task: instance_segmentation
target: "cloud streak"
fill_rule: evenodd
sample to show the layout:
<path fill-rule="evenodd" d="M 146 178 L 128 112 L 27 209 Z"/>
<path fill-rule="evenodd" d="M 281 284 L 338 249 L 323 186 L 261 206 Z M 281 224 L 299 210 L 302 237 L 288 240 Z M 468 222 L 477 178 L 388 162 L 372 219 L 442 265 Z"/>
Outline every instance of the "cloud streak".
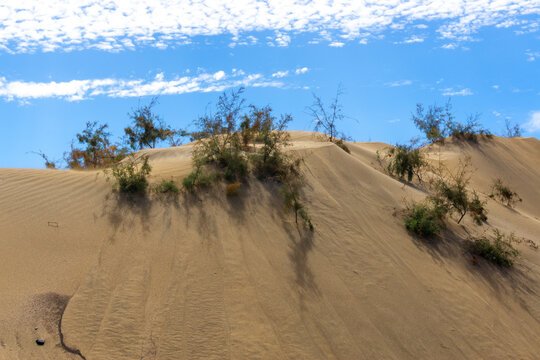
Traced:
<path fill-rule="evenodd" d="M 166 81 L 164 73 L 159 73 L 152 80 L 136 79 L 116 79 L 112 78 L 96 79 L 74 80 L 58 82 L 7 81 L 5 77 L 0 77 L 0 96 L 8 101 L 17 100 L 25 102 L 32 99 L 57 98 L 72 101 L 84 100 L 99 96 L 118 98 L 147 96 L 152 95 L 177 95 L 198 92 L 220 92 L 227 89 L 241 86 L 248 87 L 272 87 L 281 88 L 286 84 L 275 79 L 288 76 L 289 71 L 281 71 L 277 72 L 280 76 L 267 77 L 259 73 L 247 74 L 243 71 L 234 69 L 229 74 L 221 70 L 214 73 L 202 73 L 192 76 L 175 77 Z"/>
<path fill-rule="evenodd" d="M 134 49 L 141 46 L 152 46 L 160 49 L 190 43 L 198 36 L 231 35 L 234 41 L 230 44 L 246 45 L 257 43 L 257 38 L 244 36 L 248 33 L 268 31 L 274 34 L 266 44 L 277 46 L 288 46 L 293 40 L 292 35 L 303 33 L 312 33 L 314 39 L 323 39 L 334 45 L 357 39 L 361 42 L 386 30 L 395 31 L 423 31 L 431 21 L 438 36 L 454 43 L 473 39 L 475 33 L 483 27 L 492 26 L 513 29 L 516 34 L 539 31 L 540 25 L 536 15 L 540 14 L 540 3 L 535 0 L 453 0 L 378 1 L 324 0 L 293 0 L 285 2 L 274 0 L 216 0 L 203 2 L 196 0 L 111 0 L 107 1 L 89 0 L 72 1 L 58 0 L 40 1 L 20 0 L 0 2 L 0 49 L 6 52 L 59 51 L 69 51 L 85 49 L 96 49 L 112 52 Z M 413 35 L 406 42 L 418 42 L 421 38 Z"/>

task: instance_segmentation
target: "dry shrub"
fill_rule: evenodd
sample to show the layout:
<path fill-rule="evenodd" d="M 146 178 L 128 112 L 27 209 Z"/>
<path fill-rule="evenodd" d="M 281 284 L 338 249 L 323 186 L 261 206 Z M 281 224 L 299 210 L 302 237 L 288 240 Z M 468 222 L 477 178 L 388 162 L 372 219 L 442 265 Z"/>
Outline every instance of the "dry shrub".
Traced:
<path fill-rule="evenodd" d="M 235 182 L 228 185 L 227 184 L 226 191 L 226 195 L 229 196 L 237 196 L 239 193 L 238 187 L 239 188 L 241 184 L 240 182 Z"/>

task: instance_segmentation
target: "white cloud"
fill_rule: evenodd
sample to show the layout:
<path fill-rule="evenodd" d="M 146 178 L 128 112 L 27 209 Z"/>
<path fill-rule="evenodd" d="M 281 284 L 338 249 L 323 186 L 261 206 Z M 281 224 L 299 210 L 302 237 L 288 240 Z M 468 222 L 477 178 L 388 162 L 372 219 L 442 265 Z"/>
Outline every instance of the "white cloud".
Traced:
<path fill-rule="evenodd" d="M 463 89 L 458 91 L 459 90 L 455 90 L 452 88 L 444 88 L 446 89 L 442 89 L 442 95 L 445 96 L 468 96 L 473 95 L 473 92 L 468 88 Z"/>
<path fill-rule="evenodd" d="M 304 74 L 308 72 L 310 70 L 306 67 L 301 67 L 303 68 L 299 68 L 295 70 L 295 74 L 299 75 L 300 74 Z"/>
<path fill-rule="evenodd" d="M 491 86 L 493 87 L 492 88 L 496 90 L 498 90 L 500 86 L 496 84 Z"/>
<path fill-rule="evenodd" d="M 345 44 L 346 43 L 335 41 L 334 41 L 329 44 L 330 47 L 343 47 Z"/>
<path fill-rule="evenodd" d="M 540 3 L 536 0 L 457 0 L 375 1 L 291 0 L 287 1 L 265 0 L 241 0 L 237 1 L 221 0 L 206 1 L 186 0 L 112 0 L 108 1 L 94 0 L 69 1 L 63 0 L 34 1 L 30 0 L 8 1 L 0 2 L 0 49 L 5 52 L 59 51 L 71 51 L 81 49 L 95 49 L 114 52 L 141 46 L 152 46 L 162 49 L 179 44 L 189 44 L 196 36 L 232 35 L 238 37 L 238 43 L 256 44 L 250 33 L 268 31 L 274 33 L 270 44 L 277 46 L 288 46 L 291 41 L 291 34 L 310 33 L 314 42 L 321 38 L 330 41 L 339 37 L 345 42 L 368 37 L 379 38 L 383 30 L 405 32 L 413 36 L 406 41 L 419 42 L 421 38 L 409 31 L 422 31 L 433 24 L 440 37 L 454 43 L 472 40 L 479 30 L 486 27 L 497 26 L 501 28 L 512 27 L 517 34 L 540 31 Z"/>
<path fill-rule="evenodd" d="M 115 79 L 109 78 L 97 79 L 74 80 L 59 82 L 54 81 L 46 82 L 18 81 L 9 81 L 4 77 L 0 77 L 0 96 L 8 101 L 16 100 L 26 102 L 30 99 L 49 98 L 58 98 L 73 101 L 85 100 L 96 96 L 119 97 L 137 97 L 151 95 L 175 95 L 196 92 L 219 92 L 227 89 L 241 86 L 250 87 L 283 87 L 283 82 L 268 78 L 261 74 L 246 74 L 241 70 L 234 69 L 228 74 L 221 70 L 214 73 L 201 72 L 193 76 L 177 76 L 171 79 L 165 79 L 164 73 L 159 73 L 149 80 L 141 79 Z M 282 71 L 275 74 L 289 73 L 286 71 Z M 302 68 L 297 74 L 304 73 Z"/>
<path fill-rule="evenodd" d="M 419 43 L 424 41 L 424 38 L 418 37 L 420 36 L 413 35 L 413 36 L 400 42 L 394 42 L 397 44 L 404 44 Z"/>
<path fill-rule="evenodd" d="M 272 74 L 272 77 L 277 78 L 281 78 L 287 76 L 289 73 L 289 71 L 279 71 L 277 72 Z"/>
<path fill-rule="evenodd" d="M 536 60 L 536 58 L 540 58 L 540 51 L 536 52 L 529 49 L 527 49 L 525 53 L 527 57 L 527 61 L 529 61 L 531 62 Z"/>
<path fill-rule="evenodd" d="M 447 43 L 449 44 L 445 44 L 440 47 L 444 49 L 451 50 L 455 49 L 459 46 L 455 43 Z"/>
<path fill-rule="evenodd" d="M 410 80 L 399 80 L 401 81 L 396 81 L 388 83 L 385 84 L 388 86 L 393 87 L 397 87 L 411 85 L 412 83 L 412 81 Z"/>
<path fill-rule="evenodd" d="M 534 111 L 530 113 L 530 119 L 527 123 L 523 124 L 523 128 L 529 132 L 535 132 L 540 131 L 540 111 Z"/>
<path fill-rule="evenodd" d="M 492 111 L 493 115 L 497 117 L 500 117 L 501 115 L 502 114 L 496 111 Z"/>

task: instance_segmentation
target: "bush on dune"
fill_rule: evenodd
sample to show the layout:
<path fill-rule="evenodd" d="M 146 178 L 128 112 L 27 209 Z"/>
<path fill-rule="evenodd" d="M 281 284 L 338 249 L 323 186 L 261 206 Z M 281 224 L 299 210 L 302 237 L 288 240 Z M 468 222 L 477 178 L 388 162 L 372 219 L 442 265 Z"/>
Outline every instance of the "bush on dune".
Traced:
<path fill-rule="evenodd" d="M 147 177 L 151 171 L 151 167 L 148 162 L 148 156 L 142 156 L 138 159 L 133 155 L 131 155 L 121 163 L 114 164 L 111 168 L 106 170 L 107 180 L 108 182 L 112 177 L 115 181 L 114 187 L 120 192 L 130 194 L 145 194 L 148 186 L 148 182 Z"/>
<path fill-rule="evenodd" d="M 471 253 L 481 256 L 491 263 L 505 267 L 510 267 L 514 264 L 514 259 L 519 255 L 519 251 L 512 246 L 512 242 L 514 241 L 514 234 L 506 235 L 502 233 L 497 229 L 494 229 L 492 238 L 485 236 L 472 240 L 469 246 Z"/>

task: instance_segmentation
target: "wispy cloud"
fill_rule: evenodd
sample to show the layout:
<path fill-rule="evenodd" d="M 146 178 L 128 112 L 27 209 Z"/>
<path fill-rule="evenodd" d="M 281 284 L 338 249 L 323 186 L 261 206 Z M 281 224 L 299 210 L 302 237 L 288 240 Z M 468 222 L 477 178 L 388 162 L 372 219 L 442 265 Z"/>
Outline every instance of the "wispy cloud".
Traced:
<path fill-rule="evenodd" d="M 249 87 L 275 87 L 279 88 L 285 85 L 282 81 L 274 80 L 288 75 L 289 71 L 279 71 L 268 77 L 258 73 L 248 74 L 241 70 L 234 69 L 228 73 L 222 70 L 212 73 L 203 72 L 193 76 L 177 76 L 167 80 L 163 73 L 159 73 L 149 80 L 141 79 L 116 79 L 112 78 L 75 80 L 56 82 L 9 81 L 4 77 L 0 77 L 0 96 L 8 101 L 15 100 L 24 101 L 41 98 L 58 98 L 70 101 L 76 101 L 88 99 L 99 96 L 116 97 L 137 97 L 151 95 L 174 95 L 197 92 L 220 92 L 230 88 L 242 86 Z"/>
<path fill-rule="evenodd" d="M 394 42 L 397 44 L 406 44 L 419 43 L 424 42 L 424 38 L 416 35 L 414 35 L 409 38 L 399 42 Z"/>
<path fill-rule="evenodd" d="M 397 81 L 391 82 L 385 84 L 386 86 L 393 87 L 397 87 L 411 85 L 412 83 L 412 81 L 410 80 L 401 80 Z"/>
<path fill-rule="evenodd" d="M 61 0 L 35 1 L 3 1 L 0 5 L 0 49 L 6 52 L 59 51 L 70 51 L 84 49 L 96 49 L 113 52 L 144 46 L 151 46 L 161 49 L 174 45 L 191 43 L 196 36 L 232 35 L 238 39 L 233 41 L 231 46 L 255 44 L 257 40 L 249 37 L 254 32 L 268 31 L 274 34 L 267 43 L 276 46 L 287 46 L 293 41 L 291 34 L 312 33 L 314 39 L 327 39 L 331 45 L 377 35 L 386 30 L 407 32 L 411 37 L 404 42 L 419 42 L 422 38 L 413 31 L 423 31 L 432 22 L 441 39 L 447 39 L 453 44 L 474 39 L 475 34 L 484 27 L 495 26 L 512 29 L 516 34 L 539 31 L 540 2 L 532 0 L 500 0 L 496 1 L 478 0 L 435 0 L 367 2 L 321 0 L 293 0 L 284 2 L 257 0 L 245 0 L 239 1 L 217 0 L 204 2 L 192 0 L 154 0 L 108 1 L 92 0 L 70 1 Z"/>
<path fill-rule="evenodd" d="M 529 132 L 535 132 L 540 131 L 540 111 L 534 111 L 530 113 L 530 118 L 528 122 L 524 124 L 523 123 L 523 128 Z"/>
<path fill-rule="evenodd" d="M 536 58 L 540 58 L 540 51 L 533 51 L 529 49 L 527 49 L 525 53 L 527 57 L 527 61 L 529 61 L 531 62 L 536 60 Z"/>
<path fill-rule="evenodd" d="M 461 90 L 455 90 L 452 88 L 446 88 L 441 90 L 443 96 L 468 96 L 473 95 L 473 93 L 469 88 L 465 88 Z"/>
<path fill-rule="evenodd" d="M 298 75 L 307 73 L 309 70 L 309 68 L 305 67 L 301 67 L 303 68 L 299 68 L 295 70 L 295 74 L 297 74 Z"/>

